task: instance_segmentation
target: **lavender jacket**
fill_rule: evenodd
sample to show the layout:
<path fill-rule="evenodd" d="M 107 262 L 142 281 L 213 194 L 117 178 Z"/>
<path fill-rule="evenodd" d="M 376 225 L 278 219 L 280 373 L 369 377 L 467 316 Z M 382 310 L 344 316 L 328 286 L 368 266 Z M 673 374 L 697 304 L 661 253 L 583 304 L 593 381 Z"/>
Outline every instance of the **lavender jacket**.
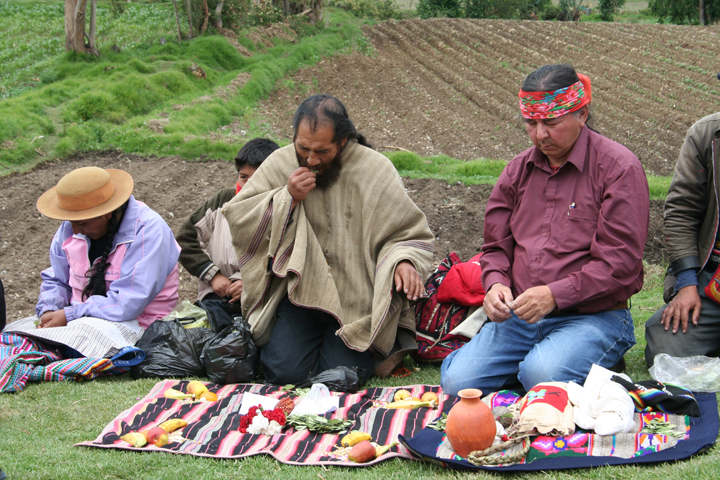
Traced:
<path fill-rule="evenodd" d="M 41 273 L 42 280 L 41 291 L 36 309 L 38 317 L 47 311 L 54 311 L 63 308 L 68 322 L 84 316 L 98 317 L 111 321 L 124 321 L 136 319 L 145 329 L 154 321 L 167 315 L 177 303 L 179 278 L 178 261 L 180 249 L 170 228 L 158 214 L 131 196 L 119 229 L 113 240 L 113 247 L 108 259 L 110 265 L 106 272 L 107 292 L 106 296 L 93 295 L 82 302 L 81 294 L 88 281 L 85 275 L 90 266 L 88 257 L 89 239 L 83 234 L 73 235 L 70 222 L 64 221 L 54 236 L 50 251 L 51 267 Z"/>

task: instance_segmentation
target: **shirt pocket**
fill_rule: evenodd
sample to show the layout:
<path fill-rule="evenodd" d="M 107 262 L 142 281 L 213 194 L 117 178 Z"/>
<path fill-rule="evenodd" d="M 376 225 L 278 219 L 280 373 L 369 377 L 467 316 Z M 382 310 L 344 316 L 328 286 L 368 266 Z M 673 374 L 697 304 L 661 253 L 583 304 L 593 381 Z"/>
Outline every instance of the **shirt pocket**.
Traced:
<path fill-rule="evenodd" d="M 564 215 L 562 223 L 562 235 L 561 244 L 562 248 L 571 251 L 585 251 L 589 250 L 596 231 L 599 215 L 599 211 L 572 208 Z"/>

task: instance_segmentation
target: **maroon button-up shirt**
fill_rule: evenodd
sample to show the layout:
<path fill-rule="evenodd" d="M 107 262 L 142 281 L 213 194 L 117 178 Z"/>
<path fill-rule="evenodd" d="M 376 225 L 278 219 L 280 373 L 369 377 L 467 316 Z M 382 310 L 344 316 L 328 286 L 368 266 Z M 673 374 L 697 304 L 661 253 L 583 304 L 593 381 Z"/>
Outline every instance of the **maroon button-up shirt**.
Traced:
<path fill-rule="evenodd" d="M 575 308 L 582 313 L 593 313 L 607 309 L 637 293 L 643 285 L 642 256 L 646 240 L 649 221 L 649 193 L 647 181 L 642 165 L 629 149 L 583 126 L 566 163 L 554 174 L 546 157 L 536 146 L 524 152 L 508 164 L 501 175 L 487 204 L 485 217 L 483 254 L 480 260 L 482 267 L 482 282 L 487 290 L 496 282 L 508 286 L 516 297 L 532 286 L 548 285 L 560 310 Z"/>

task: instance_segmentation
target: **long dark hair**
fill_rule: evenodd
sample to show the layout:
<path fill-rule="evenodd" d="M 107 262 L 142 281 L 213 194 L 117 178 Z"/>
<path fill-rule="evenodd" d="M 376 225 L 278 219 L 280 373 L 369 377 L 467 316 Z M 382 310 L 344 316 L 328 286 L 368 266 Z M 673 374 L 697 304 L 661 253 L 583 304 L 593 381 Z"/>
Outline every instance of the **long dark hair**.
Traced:
<path fill-rule="evenodd" d="M 306 99 L 298 108 L 293 117 L 293 127 L 296 136 L 300 123 L 304 120 L 309 120 L 311 132 L 315 130 L 319 122 L 326 120 L 330 122 L 333 126 L 334 133 L 333 138 L 334 143 L 339 144 L 342 139 L 346 139 L 354 141 L 371 149 L 372 147 L 363 134 L 358 133 L 352 121 L 350 120 L 345 107 L 338 99 L 329 95 L 322 94 L 312 96 Z"/>
<path fill-rule="evenodd" d="M 109 266 L 108 258 L 113 248 L 113 240 L 119 229 L 126 210 L 128 206 L 128 200 L 124 204 L 112 212 L 107 233 L 108 240 L 103 253 L 97 262 L 90 266 L 85 275 L 89 280 L 82 293 L 82 302 L 93 295 L 97 295 L 106 296 L 107 288 L 105 277 L 106 270 Z"/>
<path fill-rule="evenodd" d="M 553 91 L 567 87 L 579 81 L 579 78 L 573 66 L 569 64 L 552 64 L 542 66 L 537 69 L 528 75 L 525 79 L 522 86 L 522 90 L 528 92 L 534 92 Z M 589 104 L 588 106 L 588 116 L 585 123 L 590 128 L 594 130 Z"/>

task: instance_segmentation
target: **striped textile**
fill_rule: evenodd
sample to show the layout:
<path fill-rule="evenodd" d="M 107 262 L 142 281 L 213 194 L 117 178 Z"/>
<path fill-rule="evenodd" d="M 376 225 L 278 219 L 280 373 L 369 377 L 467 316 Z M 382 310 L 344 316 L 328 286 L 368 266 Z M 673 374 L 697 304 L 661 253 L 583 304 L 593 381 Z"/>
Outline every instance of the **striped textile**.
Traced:
<path fill-rule="evenodd" d="M 30 338 L 3 332 L 0 336 L 0 392 L 12 393 L 22 391 L 28 381 L 58 381 L 71 379 L 80 380 L 86 380 L 100 376 L 118 374 L 127 372 L 129 368 L 115 368 L 111 360 L 103 358 L 94 358 L 62 359 L 57 351 L 51 350 Z"/>
<path fill-rule="evenodd" d="M 185 392 L 188 381 L 166 380 L 156 384 L 146 397 L 129 409 L 119 414 L 94 441 L 81 442 L 80 446 L 166 452 L 220 458 L 238 458 L 259 454 L 267 454 L 284 463 L 298 465 L 325 465 L 364 466 L 394 457 L 413 458 L 405 448 L 399 445 L 377 459 L 364 464 L 356 464 L 348 460 L 346 455 L 337 457 L 329 454 L 340 445 L 341 434 L 318 434 L 290 429 L 273 436 L 243 434 L 238 431 L 240 417 L 238 413 L 244 392 L 275 397 L 283 395 L 278 386 L 254 384 L 208 385 L 209 389 L 218 395 L 219 401 L 186 403 L 164 398 L 163 393 L 171 387 Z M 399 435 L 412 436 L 437 417 L 439 410 L 421 408 L 414 410 L 381 408 L 382 404 L 391 400 L 396 390 L 405 388 L 419 398 L 424 392 L 431 391 L 439 394 L 440 409 L 448 399 L 437 386 L 414 385 L 405 387 L 368 389 L 354 393 L 333 393 L 340 396 L 340 408 L 328 418 L 345 418 L 357 421 L 349 430 L 368 431 L 377 444 L 387 444 L 397 439 Z M 151 445 L 141 448 L 133 448 L 118 437 L 132 431 L 142 431 L 172 418 L 184 418 L 189 424 L 180 432 L 186 440 L 181 443 L 172 443 L 160 448 Z"/>
<path fill-rule="evenodd" d="M 109 358 L 115 355 L 124 347 L 133 346 L 142 335 L 144 330 L 136 320 L 121 322 L 113 322 L 98 318 L 90 317 L 82 317 L 70 322 L 64 327 L 38 329 L 35 324 L 36 315 L 18 320 L 7 325 L 3 333 L 13 333 L 33 338 L 40 341 L 65 345 L 76 350 L 86 357 L 91 358 Z"/>

